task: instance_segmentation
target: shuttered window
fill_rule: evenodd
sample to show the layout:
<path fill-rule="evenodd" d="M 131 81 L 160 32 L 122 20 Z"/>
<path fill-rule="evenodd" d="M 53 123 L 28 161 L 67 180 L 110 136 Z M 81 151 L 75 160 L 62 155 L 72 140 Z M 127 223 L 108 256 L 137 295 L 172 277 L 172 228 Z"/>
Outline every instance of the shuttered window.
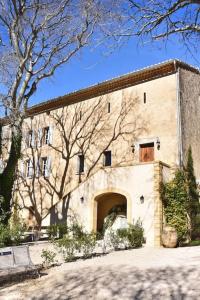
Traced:
<path fill-rule="evenodd" d="M 31 178 L 33 175 L 33 162 L 30 160 L 28 160 L 27 163 L 27 169 L 26 167 L 27 171 L 27 177 Z"/>
<path fill-rule="evenodd" d="M 47 145 L 49 144 L 50 136 L 50 128 L 49 127 L 45 127 L 44 130 L 44 144 L 48 144 Z"/>
<path fill-rule="evenodd" d="M 43 143 L 44 145 L 48 145 L 52 144 L 52 128 L 50 125 L 49 127 L 45 127 L 43 133 Z"/>
<path fill-rule="evenodd" d="M 154 143 L 148 143 L 146 144 L 141 144 L 140 147 L 140 155 L 139 153 L 140 162 L 147 162 L 154 161 Z"/>

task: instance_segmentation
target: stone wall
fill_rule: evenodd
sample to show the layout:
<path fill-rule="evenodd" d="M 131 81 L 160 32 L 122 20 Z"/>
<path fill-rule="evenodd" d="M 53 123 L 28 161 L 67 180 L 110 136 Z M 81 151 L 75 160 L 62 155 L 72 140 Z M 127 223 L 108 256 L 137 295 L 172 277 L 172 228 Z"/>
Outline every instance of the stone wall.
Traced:
<path fill-rule="evenodd" d="M 182 142 L 183 156 L 183 163 L 186 163 L 187 152 L 190 145 L 191 145 L 193 154 L 195 174 L 198 180 L 200 180 L 200 157 L 199 153 L 200 145 L 200 75 L 186 70 L 180 69 L 180 97 L 181 119 Z"/>

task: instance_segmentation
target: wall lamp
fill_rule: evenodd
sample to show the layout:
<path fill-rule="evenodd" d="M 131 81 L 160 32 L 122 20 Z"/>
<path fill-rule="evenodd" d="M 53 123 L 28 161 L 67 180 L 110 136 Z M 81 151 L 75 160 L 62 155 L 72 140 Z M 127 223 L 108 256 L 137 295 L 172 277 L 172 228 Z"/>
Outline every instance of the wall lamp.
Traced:
<path fill-rule="evenodd" d="M 135 145 L 133 145 L 135 144 L 131 145 L 132 151 L 133 154 L 135 151 Z"/>
<path fill-rule="evenodd" d="M 80 199 L 82 204 L 84 201 L 84 197 L 82 196 Z"/>
<path fill-rule="evenodd" d="M 144 202 L 144 196 L 142 194 L 140 197 L 140 203 L 143 204 Z"/>
<path fill-rule="evenodd" d="M 160 139 L 158 137 L 156 141 L 157 149 L 160 150 Z"/>

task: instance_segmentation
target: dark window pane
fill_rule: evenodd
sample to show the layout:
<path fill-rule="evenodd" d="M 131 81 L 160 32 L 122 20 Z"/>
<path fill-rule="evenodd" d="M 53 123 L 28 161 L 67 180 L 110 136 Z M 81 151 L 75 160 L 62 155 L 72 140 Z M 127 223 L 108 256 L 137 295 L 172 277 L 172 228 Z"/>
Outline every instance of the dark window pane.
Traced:
<path fill-rule="evenodd" d="M 104 166 L 111 166 L 111 151 L 105 151 L 104 154 Z"/>
<path fill-rule="evenodd" d="M 146 103 L 146 91 L 144 94 L 144 103 Z"/>
<path fill-rule="evenodd" d="M 78 169 L 79 173 L 83 173 L 84 171 L 84 155 L 80 155 L 78 156 L 79 160 L 79 171 Z"/>
<path fill-rule="evenodd" d="M 111 109 L 111 105 L 109 101 L 108 106 L 108 113 L 110 113 Z"/>

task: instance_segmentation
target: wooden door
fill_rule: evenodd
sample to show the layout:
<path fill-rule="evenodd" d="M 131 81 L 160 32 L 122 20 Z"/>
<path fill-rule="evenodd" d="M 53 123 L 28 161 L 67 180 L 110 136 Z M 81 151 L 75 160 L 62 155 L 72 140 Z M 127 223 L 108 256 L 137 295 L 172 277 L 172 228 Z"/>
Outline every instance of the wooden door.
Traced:
<path fill-rule="evenodd" d="M 147 162 L 154 161 L 154 143 L 147 143 L 149 144 L 144 144 L 140 145 L 140 162 Z"/>

